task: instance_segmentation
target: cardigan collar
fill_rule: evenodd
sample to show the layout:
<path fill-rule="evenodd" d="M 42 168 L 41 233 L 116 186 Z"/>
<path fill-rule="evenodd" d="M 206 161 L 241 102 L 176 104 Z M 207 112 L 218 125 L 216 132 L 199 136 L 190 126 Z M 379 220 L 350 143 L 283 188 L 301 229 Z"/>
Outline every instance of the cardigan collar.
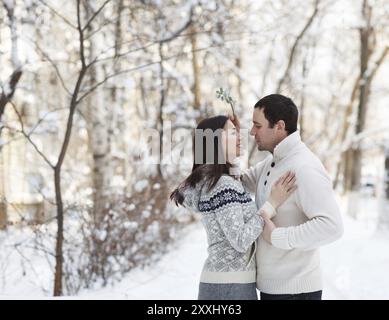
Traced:
<path fill-rule="evenodd" d="M 277 145 L 276 146 L 274 150 L 273 155 L 275 161 L 279 161 L 286 157 L 296 147 L 302 143 L 301 140 L 300 132 L 296 131 L 288 136 Z"/>

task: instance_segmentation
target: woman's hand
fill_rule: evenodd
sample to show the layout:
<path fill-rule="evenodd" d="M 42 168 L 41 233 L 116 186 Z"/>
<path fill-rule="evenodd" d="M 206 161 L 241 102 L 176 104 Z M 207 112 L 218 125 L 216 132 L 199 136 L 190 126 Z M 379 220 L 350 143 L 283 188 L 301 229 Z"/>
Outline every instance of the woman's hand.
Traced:
<path fill-rule="evenodd" d="M 295 174 L 290 171 L 287 172 L 287 173 L 282 176 L 274 183 L 272 187 L 270 196 L 268 201 L 270 202 L 272 206 L 276 209 L 286 201 L 293 192 L 297 189 L 297 185 L 295 185 L 296 179 Z"/>
<path fill-rule="evenodd" d="M 274 223 L 271 221 L 269 217 L 264 210 L 261 210 L 260 213 L 264 221 L 264 227 L 262 232 L 262 236 L 265 240 L 271 244 L 271 235 L 273 231 L 276 227 Z"/>
<path fill-rule="evenodd" d="M 230 120 L 234 125 L 238 133 L 240 132 L 240 122 L 236 114 L 234 115 L 229 115 L 229 118 Z"/>

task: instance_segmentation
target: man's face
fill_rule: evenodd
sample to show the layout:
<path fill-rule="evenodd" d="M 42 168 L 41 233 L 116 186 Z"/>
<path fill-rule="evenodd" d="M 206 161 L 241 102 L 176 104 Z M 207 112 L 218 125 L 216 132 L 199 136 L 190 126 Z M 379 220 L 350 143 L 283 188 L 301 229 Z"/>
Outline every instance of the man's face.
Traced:
<path fill-rule="evenodd" d="M 267 151 L 274 152 L 274 147 L 278 144 L 279 140 L 277 130 L 277 124 L 273 128 L 269 128 L 269 121 L 265 117 L 264 112 L 263 114 L 263 109 L 255 108 L 253 114 L 253 126 L 250 132 L 250 135 L 254 136 L 257 146 L 259 151 Z"/>

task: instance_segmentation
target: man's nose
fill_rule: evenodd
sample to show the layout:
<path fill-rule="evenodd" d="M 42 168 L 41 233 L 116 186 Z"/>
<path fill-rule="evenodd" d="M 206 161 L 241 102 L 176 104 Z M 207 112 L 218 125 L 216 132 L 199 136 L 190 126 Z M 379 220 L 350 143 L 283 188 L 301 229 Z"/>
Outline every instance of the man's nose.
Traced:
<path fill-rule="evenodd" d="M 254 128 L 253 127 L 250 131 L 250 135 L 252 136 L 255 136 Z"/>

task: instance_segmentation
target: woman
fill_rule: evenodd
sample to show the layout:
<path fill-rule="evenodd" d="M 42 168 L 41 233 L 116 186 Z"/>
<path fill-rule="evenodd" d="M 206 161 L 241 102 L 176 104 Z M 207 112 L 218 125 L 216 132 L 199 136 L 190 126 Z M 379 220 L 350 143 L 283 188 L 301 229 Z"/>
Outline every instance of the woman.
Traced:
<path fill-rule="evenodd" d="M 289 173 L 280 178 L 273 186 L 268 200 L 259 211 L 249 194 L 245 192 L 240 181 L 229 174 L 234 170 L 232 164 L 240 154 L 240 137 L 232 122 L 225 116 L 218 116 L 202 120 L 195 131 L 194 144 L 194 162 L 191 174 L 173 191 L 170 197 L 177 205 L 182 205 L 202 214 L 202 221 L 207 233 L 208 247 L 208 255 L 201 274 L 198 300 L 231 300 L 236 299 L 243 300 L 248 299 L 257 300 L 256 285 L 256 271 L 255 262 L 256 240 L 263 230 L 264 221 L 259 212 L 264 212 L 272 216 L 274 210 L 284 202 L 296 188 L 294 174 Z"/>

